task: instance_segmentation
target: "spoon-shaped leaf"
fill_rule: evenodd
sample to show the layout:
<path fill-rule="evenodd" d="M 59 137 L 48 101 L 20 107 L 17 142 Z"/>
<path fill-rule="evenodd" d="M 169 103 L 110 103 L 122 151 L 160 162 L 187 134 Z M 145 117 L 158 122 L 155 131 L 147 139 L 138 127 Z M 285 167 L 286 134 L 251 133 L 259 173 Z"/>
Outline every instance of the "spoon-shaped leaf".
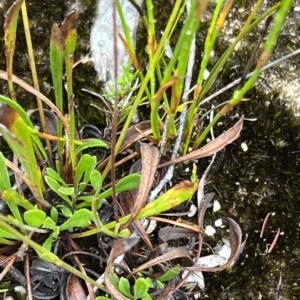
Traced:
<path fill-rule="evenodd" d="M 93 220 L 92 212 L 89 210 L 85 209 L 81 209 L 76 211 L 75 212 L 66 222 L 61 225 L 60 226 L 60 231 L 65 230 L 70 228 L 79 227 L 88 227 L 86 226 L 90 225 L 92 218 Z"/>

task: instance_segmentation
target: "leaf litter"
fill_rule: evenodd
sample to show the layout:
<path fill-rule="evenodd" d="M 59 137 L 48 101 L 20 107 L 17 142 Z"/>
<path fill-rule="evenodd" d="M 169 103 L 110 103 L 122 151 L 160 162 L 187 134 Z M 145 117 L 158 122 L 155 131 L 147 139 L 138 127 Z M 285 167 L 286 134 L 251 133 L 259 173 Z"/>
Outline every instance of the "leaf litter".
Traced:
<path fill-rule="evenodd" d="M 154 178 L 158 168 L 163 167 L 169 164 L 212 155 L 219 151 L 238 137 L 242 128 L 243 122 L 242 119 L 230 129 L 207 145 L 184 156 L 163 164 L 158 165 L 159 157 L 157 148 L 149 144 L 138 142 L 138 150 L 141 154 L 139 165 L 141 176 L 141 184 L 138 191 L 131 191 L 120 203 L 124 206 L 130 206 L 131 216 L 124 227 L 130 226 L 132 235 L 129 239 L 117 240 L 113 244 L 105 277 L 105 281 L 113 291 L 113 296 L 119 299 L 128 299 L 109 283 L 109 276 L 115 276 L 120 270 L 112 264 L 117 255 L 126 254 L 123 258 L 124 268 L 116 276 L 125 276 L 129 279 L 138 278 L 139 274 L 150 274 L 152 280 L 154 280 L 176 265 L 182 270 L 182 275 L 178 275 L 159 291 L 154 289 L 150 293 L 158 299 L 172 295 L 178 290 L 186 295 L 191 295 L 196 292 L 191 291 L 205 288 L 204 276 L 201 272 L 217 272 L 228 268 L 236 262 L 243 248 L 241 228 L 231 217 L 224 220 L 229 228 L 229 238 L 223 240 L 223 247 L 209 255 L 201 255 L 202 244 L 207 235 L 204 229 L 205 219 L 205 212 L 213 199 L 214 193 L 205 194 L 204 190 L 209 168 L 205 172 L 198 185 L 197 199 L 198 205 L 198 225 L 179 218 L 175 219 L 154 216 L 149 218 L 158 222 L 158 240 L 154 239 L 155 231 L 149 237 L 151 244 L 146 240 L 143 228 L 148 223 L 134 220 L 146 203 L 150 191 L 153 186 Z M 178 185 L 177 192 L 173 191 L 171 197 L 181 197 L 181 193 L 184 193 L 185 185 Z M 141 237 L 148 246 L 147 251 L 137 236 Z M 168 197 L 161 203 L 167 203 Z M 162 223 L 169 223 L 165 227 Z M 121 192 L 120 199 L 124 197 Z M 190 201 L 189 206 L 193 205 Z"/>

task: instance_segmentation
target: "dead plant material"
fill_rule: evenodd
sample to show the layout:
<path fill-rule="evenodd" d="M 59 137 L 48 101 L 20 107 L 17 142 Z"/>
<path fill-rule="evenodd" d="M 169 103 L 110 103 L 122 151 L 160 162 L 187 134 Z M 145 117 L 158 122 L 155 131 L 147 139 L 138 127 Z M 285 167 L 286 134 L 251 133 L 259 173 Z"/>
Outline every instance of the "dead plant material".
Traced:
<path fill-rule="evenodd" d="M 182 238 L 198 237 L 198 233 L 190 229 L 186 228 L 182 228 L 176 227 L 167 226 L 165 227 L 160 229 L 158 235 L 159 239 L 164 242 L 166 242 L 170 240 L 176 240 Z"/>
<path fill-rule="evenodd" d="M 187 248 L 188 247 L 183 246 L 183 247 L 172 248 L 167 252 L 166 253 L 151 260 L 138 267 L 127 276 L 128 280 L 130 278 L 139 272 L 140 272 L 153 266 L 179 258 L 184 258 L 188 260 L 192 263 L 189 252 Z"/>
<path fill-rule="evenodd" d="M 129 147 L 134 143 L 137 141 L 142 139 L 143 138 L 147 138 L 149 134 L 151 134 L 152 133 L 151 124 L 149 120 L 145 121 L 143 121 L 130 127 L 127 132 L 123 141 L 119 152 L 121 152 L 123 151 Z"/>
<path fill-rule="evenodd" d="M 166 223 L 172 224 L 179 227 L 185 228 L 192 232 L 196 232 L 202 234 L 204 234 L 204 229 L 195 224 L 191 222 L 186 221 L 180 218 L 177 220 L 176 221 L 167 219 L 165 218 L 157 217 L 153 216 L 155 217 L 149 217 L 148 219 Z"/>
<path fill-rule="evenodd" d="M 117 153 L 121 153 L 130 147 L 136 142 L 144 138 L 149 138 L 149 136 L 152 132 L 150 121 L 144 121 L 130 127 L 127 132 L 123 141 L 120 149 Z M 134 152 L 129 155 L 120 161 L 116 162 L 115 166 L 117 167 L 136 156 L 139 152 Z M 101 169 L 101 168 L 105 167 L 110 159 L 110 157 L 108 157 L 100 163 L 97 167 L 97 170 Z"/>
<path fill-rule="evenodd" d="M 77 300 L 86 299 L 86 296 L 83 288 L 77 276 L 73 274 L 70 274 L 67 282 L 66 289 L 66 300 Z"/>
<path fill-rule="evenodd" d="M 231 253 L 226 263 L 223 264 L 215 267 L 202 267 L 201 264 L 201 257 L 199 260 L 196 266 L 191 267 L 187 267 L 186 269 L 194 271 L 216 272 L 221 271 L 225 269 L 235 262 L 236 258 L 236 256 L 240 254 L 241 241 L 242 237 L 242 232 L 240 227 L 233 219 L 229 218 L 227 218 L 229 226 L 229 232 L 231 249 Z"/>
<path fill-rule="evenodd" d="M 134 220 L 146 202 L 153 183 L 155 173 L 157 170 L 158 161 L 159 157 L 159 152 L 157 148 L 148 144 L 139 142 L 140 149 L 142 162 L 141 179 L 137 197 L 134 202 L 133 207 L 131 210 L 131 214 L 130 218 L 122 228 L 128 227 Z"/>
<path fill-rule="evenodd" d="M 139 242 L 139 238 L 137 237 L 130 237 L 132 238 L 122 239 L 117 239 L 115 240 L 108 260 L 106 269 L 105 270 L 104 278 L 104 282 L 111 295 L 112 296 L 116 299 L 123 300 L 130 300 L 130 299 L 121 294 L 114 286 L 111 282 L 110 277 L 110 276 L 114 276 L 112 267 L 113 263 L 118 256 L 122 255 L 133 247 Z"/>
<path fill-rule="evenodd" d="M 221 150 L 227 145 L 231 143 L 238 138 L 242 129 L 243 125 L 243 119 L 241 118 L 236 124 L 224 133 L 217 138 L 201 148 L 194 151 L 183 156 L 174 159 L 162 164 L 158 165 L 158 168 L 162 168 L 167 166 L 185 161 L 196 159 L 213 155 L 215 153 Z"/>

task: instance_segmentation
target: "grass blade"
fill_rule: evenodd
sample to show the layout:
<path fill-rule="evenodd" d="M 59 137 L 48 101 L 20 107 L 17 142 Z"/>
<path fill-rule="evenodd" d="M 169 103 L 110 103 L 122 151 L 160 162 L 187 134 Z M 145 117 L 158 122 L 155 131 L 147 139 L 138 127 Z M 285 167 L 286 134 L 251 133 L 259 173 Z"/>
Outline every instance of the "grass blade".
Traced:
<path fill-rule="evenodd" d="M 18 18 L 20 9 L 23 2 L 23 0 L 19 0 L 14 2 L 14 3 L 7 12 L 4 24 L 4 34 L 5 46 L 6 64 L 8 79 L 9 90 L 12 100 L 16 101 L 16 96 L 14 90 L 12 76 L 13 78 L 13 56 L 14 54 L 16 37 L 17 23 Z"/>

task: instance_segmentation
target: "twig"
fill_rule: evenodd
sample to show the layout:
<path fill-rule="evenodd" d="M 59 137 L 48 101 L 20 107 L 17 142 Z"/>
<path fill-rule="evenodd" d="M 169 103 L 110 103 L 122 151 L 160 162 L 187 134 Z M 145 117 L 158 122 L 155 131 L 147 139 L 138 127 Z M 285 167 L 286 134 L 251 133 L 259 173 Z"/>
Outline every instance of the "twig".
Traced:
<path fill-rule="evenodd" d="M 260 238 L 264 237 L 263 236 L 264 231 L 270 215 L 270 213 L 268 213 L 265 218 L 263 222 L 260 234 Z"/>
<path fill-rule="evenodd" d="M 280 230 L 278 227 L 278 230 L 270 246 L 270 248 L 269 248 L 267 253 L 270 254 L 275 246 L 277 241 L 280 234 Z"/>
<path fill-rule="evenodd" d="M 32 290 L 30 278 L 30 271 L 29 260 L 29 256 L 30 255 L 26 254 L 25 263 L 25 268 L 27 284 L 27 292 L 28 296 L 27 296 L 28 298 L 27 299 L 31 300 L 33 299 L 32 294 Z"/>

